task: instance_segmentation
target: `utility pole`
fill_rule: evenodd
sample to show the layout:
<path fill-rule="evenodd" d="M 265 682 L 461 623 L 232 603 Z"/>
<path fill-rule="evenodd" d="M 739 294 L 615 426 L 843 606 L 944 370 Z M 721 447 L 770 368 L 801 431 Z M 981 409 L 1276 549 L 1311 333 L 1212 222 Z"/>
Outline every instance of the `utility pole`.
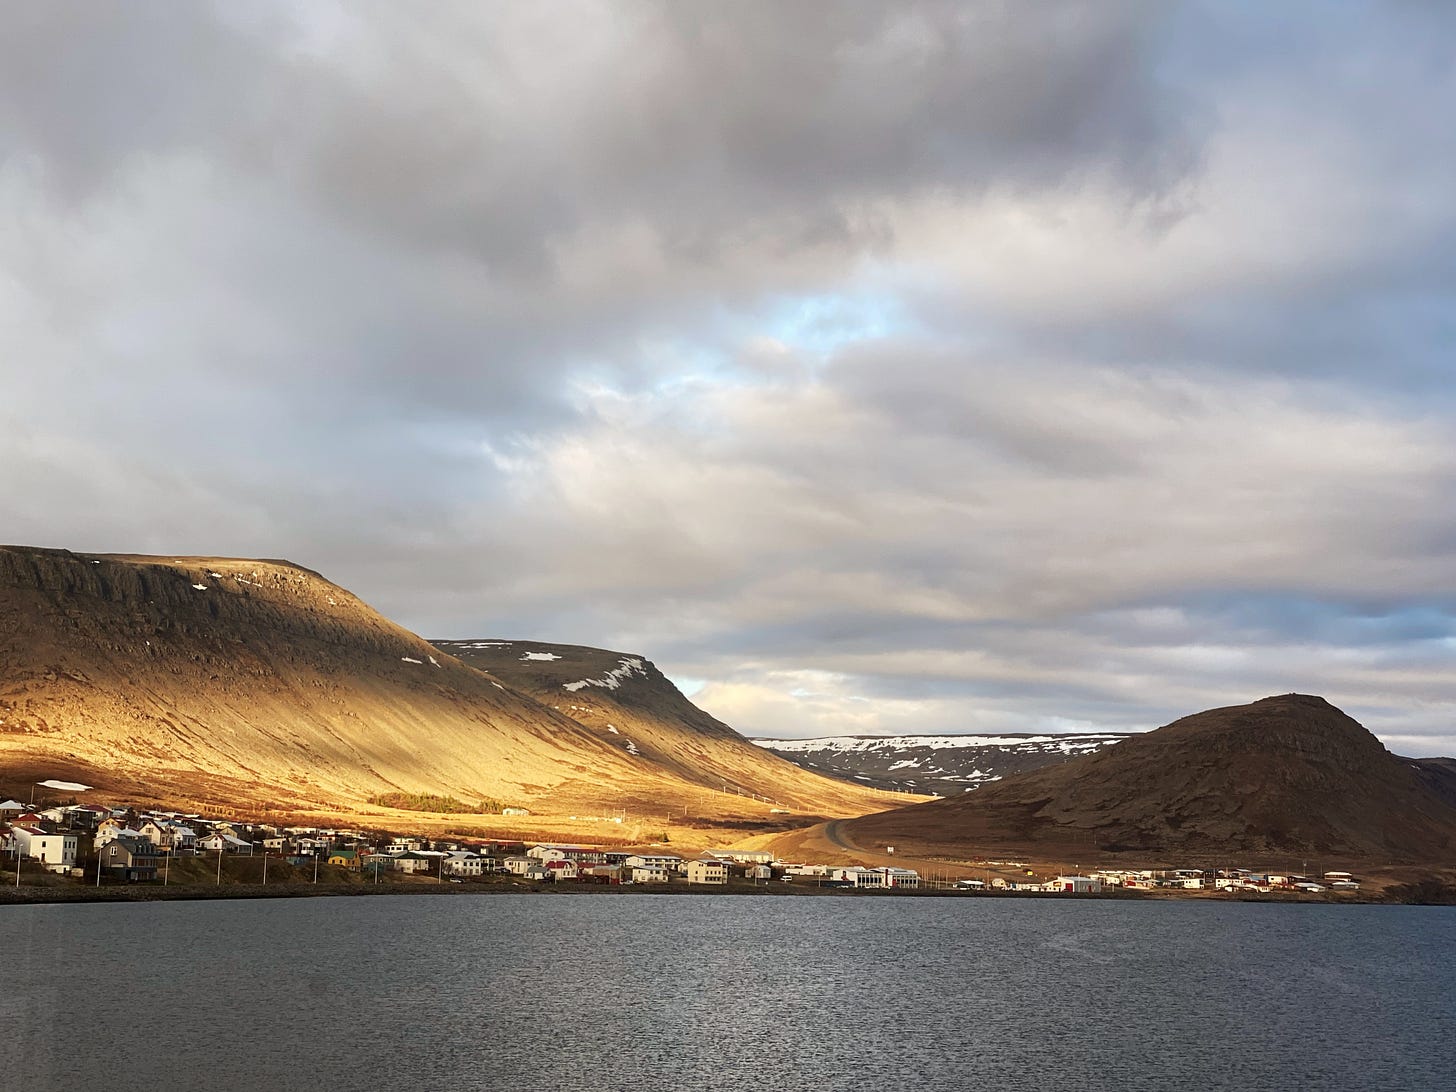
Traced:
<path fill-rule="evenodd" d="M 221 879 L 222 863 L 223 849 L 220 844 L 218 852 L 217 869 L 217 875 L 216 884 L 220 886 Z"/>

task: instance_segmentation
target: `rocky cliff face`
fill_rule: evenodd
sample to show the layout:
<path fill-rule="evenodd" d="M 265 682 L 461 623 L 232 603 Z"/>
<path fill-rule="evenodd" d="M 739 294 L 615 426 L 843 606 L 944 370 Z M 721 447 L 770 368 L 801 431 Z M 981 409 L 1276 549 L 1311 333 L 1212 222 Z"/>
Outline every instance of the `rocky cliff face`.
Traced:
<path fill-rule="evenodd" d="M 966 796 L 855 821 L 852 829 L 860 840 L 892 836 L 948 845 L 969 842 L 1139 852 L 1341 853 L 1366 859 L 1427 861 L 1456 855 L 1456 809 L 1432 784 L 1437 775 L 1389 753 L 1371 733 L 1320 697 L 1292 694 L 1196 714 L 1149 733 L 1134 736 L 1105 751 L 1055 767 L 1015 776 Z"/>

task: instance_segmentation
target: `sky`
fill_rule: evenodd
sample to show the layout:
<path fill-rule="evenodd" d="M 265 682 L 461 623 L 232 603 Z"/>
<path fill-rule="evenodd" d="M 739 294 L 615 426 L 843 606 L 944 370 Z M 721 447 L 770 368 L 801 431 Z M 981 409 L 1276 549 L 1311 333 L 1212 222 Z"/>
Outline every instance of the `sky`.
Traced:
<path fill-rule="evenodd" d="M 282 557 L 318 570 L 425 637 L 521 637 L 646 654 L 711 712 L 752 736 L 1149 729 L 1194 711 L 1292 691 L 1325 695 L 1406 755 L 1456 754 L 1456 18 L 1443 3 L 740 3 L 94 3 L 4 1 L 0 83 L 0 541 L 79 550 Z"/>

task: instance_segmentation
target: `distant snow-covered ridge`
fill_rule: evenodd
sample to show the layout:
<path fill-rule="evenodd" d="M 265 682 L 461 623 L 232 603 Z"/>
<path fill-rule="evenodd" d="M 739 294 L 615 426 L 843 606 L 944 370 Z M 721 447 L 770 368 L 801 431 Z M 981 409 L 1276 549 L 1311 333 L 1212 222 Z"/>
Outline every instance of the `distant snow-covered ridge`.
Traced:
<path fill-rule="evenodd" d="M 895 751 L 911 749 L 1001 748 L 1028 745 L 1054 745 L 1047 750 L 1059 750 L 1065 753 L 1097 749 L 1125 738 L 1122 734 L 1077 734 L 1073 735 L 1028 735 L 982 736 L 971 735 L 867 737 L 863 736 L 837 736 L 802 739 L 753 739 L 754 744 L 780 753 L 803 752 L 837 752 L 841 753 Z"/>
<path fill-rule="evenodd" d="M 1126 738 L 1124 733 L 1071 733 L 1065 734 L 893 736 L 837 736 L 802 739 L 752 739 L 755 744 L 805 768 L 823 774 L 888 789 L 935 795 L 958 793 L 1019 773 L 1093 754 Z"/>

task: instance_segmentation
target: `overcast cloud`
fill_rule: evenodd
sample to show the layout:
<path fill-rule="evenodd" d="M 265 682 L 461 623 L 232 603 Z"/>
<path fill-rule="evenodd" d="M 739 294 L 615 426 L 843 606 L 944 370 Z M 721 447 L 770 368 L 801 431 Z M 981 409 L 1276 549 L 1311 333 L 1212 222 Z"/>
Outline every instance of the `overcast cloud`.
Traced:
<path fill-rule="evenodd" d="M 1441 5 L 1081 3 L 607 3 L 405 4 L 5 3 L 0 65 L 0 539 L 74 549 L 287 557 L 321 571 L 427 637 L 531 637 L 648 654 L 711 711 L 748 734 L 1149 728 L 1195 710 L 1293 690 L 1325 694 L 1406 754 L 1456 753 L 1456 129 L 1456 24 Z"/>

